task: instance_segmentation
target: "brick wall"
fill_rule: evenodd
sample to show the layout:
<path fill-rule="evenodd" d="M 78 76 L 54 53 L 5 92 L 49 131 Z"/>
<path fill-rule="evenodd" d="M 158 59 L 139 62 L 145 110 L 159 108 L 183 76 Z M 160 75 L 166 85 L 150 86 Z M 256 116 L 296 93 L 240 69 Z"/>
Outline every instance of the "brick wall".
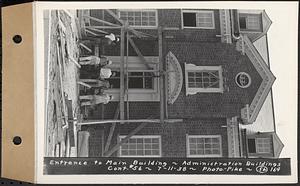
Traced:
<path fill-rule="evenodd" d="M 168 113 L 170 118 L 181 118 L 186 119 L 184 123 L 169 124 L 162 126 L 158 124 L 150 124 L 137 134 L 145 134 L 162 135 L 162 140 L 163 156 L 182 157 L 186 156 L 186 134 L 212 135 L 217 134 L 222 135 L 223 156 L 228 156 L 227 147 L 227 137 L 226 128 L 220 126 L 226 125 L 226 118 L 239 115 L 241 107 L 251 103 L 262 80 L 248 58 L 235 50 L 235 46 L 221 43 L 219 38 L 215 36 L 220 33 L 219 22 L 219 14 L 217 10 L 214 13 L 216 29 L 184 29 L 176 31 L 165 31 L 163 43 L 164 45 L 164 56 L 170 51 L 176 56 L 181 64 L 184 74 L 184 63 L 192 63 L 199 66 L 213 66 L 220 65 L 222 66 L 225 89 L 223 93 L 199 93 L 195 95 L 186 96 L 185 83 L 183 85 L 182 90 L 178 98 L 173 105 L 168 105 Z M 159 102 L 130 102 L 130 119 L 145 119 L 152 115 L 159 119 Z M 181 15 L 180 10 L 171 9 L 169 10 L 158 10 L 159 24 L 169 27 L 181 27 Z M 109 124 L 108 127 L 102 127 L 90 126 L 85 130 L 91 130 L 90 145 L 90 155 L 94 156 L 99 155 L 99 142 L 101 142 L 99 136 L 100 130 L 104 130 L 104 139 L 106 139 L 109 132 Z M 158 55 L 158 40 L 151 38 L 135 40 L 136 44 L 144 56 L 149 56 Z M 235 75 L 242 71 L 246 72 L 252 77 L 252 82 L 251 86 L 245 89 L 239 88 L 235 82 Z M 117 102 L 112 102 L 104 105 L 104 119 L 112 119 L 117 106 Z M 138 125 L 136 124 L 131 124 L 116 128 L 116 134 L 126 135 Z M 104 55 L 119 55 L 119 45 L 105 48 Z M 98 105 L 91 119 L 99 119 L 102 111 Z M 137 56 L 131 47 L 129 49 L 129 55 Z M 157 34 L 157 30 L 142 30 L 153 34 Z M 117 136 L 115 134 L 113 143 L 117 143 Z M 93 16 L 97 16 L 97 13 L 92 13 Z"/>
<path fill-rule="evenodd" d="M 223 157 L 227 157 L 228 153 L 227 134 L 226 127 L 222 127 L 222 125 L 226 125 L 226 118 L 204 118 L 196 120 L 187 120 L 182 123 L 164 124 L 165 125 L 155 124 L 149 124 L 136 134 L 139 135 L 161 135 L 162 149 L 162 157 L 186 157 L 186 135 L 221 135 L 222 139 L 222 151 Z M 105 127 L 101 127 L 92 125 L 91 126 L 82 128 L 83 130 L 87 130 L 90 132 L 89 151 L 89 156 L 100 156 L 101 152 L 102 134 L 104 134 L 104 142 L 105 142 L 109 133 L 109 125 Z M 119 135 L 126 135 L 136 128 L 139 124 L 135 123 L 129 124 L 119 125 L 116 127 L 112 142 L 110 148 L 112 148 L 117 142 Z M 117 152 L 112 155 L 113 156 L 117 156 Z"/>
<path fill-rule="evenodd" d="M 92 126 L 84 126 L 83 125 L 82 130 L 88 131 L 90 133 L 89 142 L 89 157 L 101 157 L 103 152 L 103 149 L 104 141 L 102 140 L 106 139 L 104 135 L 104 130 L 106 129 L 102 126 L 98 126 L 94 125 Z"/>
<path fill-rule="evenodd" d="M 215 25 L 215 29 L 194 29 L 186 28 L 182 29 L 181 13 L 181 9 L 157 9 L 158 17 L 158 25 L 165 27 L 179 28 L 179 30 L 168 30 L 164 31 L 163 36 L 165 40 L 169 40 L 170 37 L 172 41 L 183 42 L 191 42 L 195 41 L 200 42 L 220 42 L 220 38 L 215 36 L 220 34 L 220 29 L 219 10 L 214 10 Z M 158 56 L 158 43 L 157 38 L 148 37 L 141 39 L 133 38 L 136 45 L 144 56 Z M 107 12 L 103 10 L 91 10 L 90 12 L 91 16 L 107 21 L 116 24 L 120 24 L 111 16 Z M 108 56 L 116 56 L 120 55 L 120 48 L 119 44 L 114 46 L 108 46 L 101 48 L 101 54 Z M 157 29 L 136 29 L 136 30 L 156 36 L 158 35 Z M 136 52 L 133 49 L 129 43 L 129 51 L 128 49 L 129 56 L 137 56 Z M 117 35 L 120 35 L 120 29 L 106 29 L 107 32 L 111 32 Z M 91 20 L 91 25 L 102 26 L 103 24 L 95 21 Z M 114 12 L 117 14 L 117 10 L 111 10 Z M 125 44 L 125 51 L 127 50 Z"/>
<path fill-rule="evenodd" d="M 175 55 L 182 66 L 183 72 L 184 74 L 184 63 L 191 63 L 200 66 L 215 66 L 222 65 L 224 83 L 225 89 L 223 93 L 199 93 L 195 95 L 190 95 L 186 96 L 185 84 L 183 85 L 182 90 L 178 98 L 173 105 L 169 105 L 168 110 L 170 117 L 214 117 L 232 117 L 239 114 L 242 107 L 251 103 L 262 81 L 260 76 L 252 64 L 248 57 L 236 51 L 234 45 L 219 43 L 189 42 L 166 41 L 166 51 L 172 51 Z M 251 76 L 252 82 L 250 86 L 244 89 L 237 86 L 235 82 L 235 78 L 236 74 L 243 71 L 247 73 Z"/>

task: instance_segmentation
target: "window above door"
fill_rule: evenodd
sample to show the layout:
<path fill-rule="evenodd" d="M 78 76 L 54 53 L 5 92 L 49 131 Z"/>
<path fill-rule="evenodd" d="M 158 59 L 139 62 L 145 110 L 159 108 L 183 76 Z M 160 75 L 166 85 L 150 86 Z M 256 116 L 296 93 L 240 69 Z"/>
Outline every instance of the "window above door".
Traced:
<path fill-rule="evenodd" d="M 208 29 L 215 29 L 214 11 L 202 10 L 182 10 L 182 27 L 185 28 Z"/>
<path fill-rule="evenodd" d="M 160 101 L 159 90 L 159 82 L 158 69 L 159 65 L 157 56 L 146 56 L 144 57 L 148 64 L 148 66 L 145 65 L 138 56 L 128 56 L 128 68 L 126 68 L 128 71 L 128 96 L 125 97 L 130 101 Z M 110 84 L 110 88 L 104 92 L 113 95 L 114 97 L 113 101 L 119 101 L 120 93 L 120 56 L 107 56 L 108 59 L 112 61 L 112 64 L 107 67 L 111 69 L 113 74 L 108 80 Z M 126 90 L 127 84 L 127 80 L 126 75 L 127 73 L 125 71 L 125 84 L 124 86 Z"/>
<path fill-rule="evenodd" d="M 138 89 L 153 90 L 154 88 L 154 78 L 155 78 L 151 72 L 145 72 L 142 70 L 136 70 L 128 72 L 128 88 L 131 89 Z M 120 87 L 120 71 L 114 70 L 116 71 L 112 71 L 115 75 L 108 79 L 109 82 L 111 86 L 110 88 L 115 89 L 119 89 Z"/>

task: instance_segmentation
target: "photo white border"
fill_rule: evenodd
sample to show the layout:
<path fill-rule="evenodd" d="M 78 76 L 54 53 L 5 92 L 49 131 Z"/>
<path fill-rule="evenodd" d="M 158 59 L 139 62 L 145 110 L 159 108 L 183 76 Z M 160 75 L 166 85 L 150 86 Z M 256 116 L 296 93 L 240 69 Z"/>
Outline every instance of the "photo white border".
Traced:
<path fill-rule="evenodd" d="M 283 11 L 290 16 L 287 22 L 295 24 L 295 30 L 287 30 L 283 28 L 281 37 L 291 34 L 295 41 L 291 43 L 289 48 L 279 46 L 283 55 L 285 51 L 290 50 L 289 54 L 293 55 L 289 58 L 297 62 L 297 34 L 298 22 L 297 18 L 298 12 L 298 2 L 225 2 L 220 1 L 216 2 L 83 2 L 34 2 L 36 12 L 33 18 L 36 23 L 36 38 L 35 42 L 36 68 L 36 74 L 35 78 L 36 86 L 36 146 L 36 163 L 37 167 L 36 172 L 37 183 L 75 183 L 79 184 L 88 183 L 100 183 L 104 184 L 113 183 L 153 183 L 192 183 L 196 184 L 205 183 L 293 183 L 297 182 L 297 152 L 291 152 L 291 176 L 237 175 L 116 175 L 43 175 L 44 137 L 45 89 L 44 78 L 39 78 L 44 76 L 44 63 L 43 10 L 50 9 L 101 9 L 106 8 L 123 9 L 144 8 L 151 9 L 160 8 L 158 9 L 166 8 L 170 9 L 177 8 L 193 8 L 198 7 L 202 9 L 231 9 L 235 8 L 240 9 L 264 9 L 268 10 L 273 9 L 277 11 Z M 291 149 L 297 149 L 297 94 L 293 97 L 287 96 L 282 99 L 292 99 L 291 103 L 294 103 L 289 111 L 287 116 L 289 124 L 288 130 L 291 131 L 290 136 L 287 136 Z M 294 81 L 290 88 L 293 93 L 297 93 L 297 88 Z M 298 70 L 297 64 L 285 68 Z M 296 73 L 295 79 L 298 78 Z M 271 66 L 273 65 L 271 60 Z"/>

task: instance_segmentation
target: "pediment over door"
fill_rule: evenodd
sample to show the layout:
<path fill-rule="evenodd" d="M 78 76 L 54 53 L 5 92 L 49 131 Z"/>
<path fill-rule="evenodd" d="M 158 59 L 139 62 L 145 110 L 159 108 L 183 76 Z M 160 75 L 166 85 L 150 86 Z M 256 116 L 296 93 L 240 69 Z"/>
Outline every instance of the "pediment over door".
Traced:
<path fill-rule="evenodd" d="M 170 51 L 166 56 L 166 68 L 168 73 L 167 74 L 167 90 L 168 94 L 167 96 L 168 104 L 172 104 L 175 102 L 179 95 L 181 91 L 183 83 L 183 75 L 181 66 L 177 59 L 175 55 Z"/>

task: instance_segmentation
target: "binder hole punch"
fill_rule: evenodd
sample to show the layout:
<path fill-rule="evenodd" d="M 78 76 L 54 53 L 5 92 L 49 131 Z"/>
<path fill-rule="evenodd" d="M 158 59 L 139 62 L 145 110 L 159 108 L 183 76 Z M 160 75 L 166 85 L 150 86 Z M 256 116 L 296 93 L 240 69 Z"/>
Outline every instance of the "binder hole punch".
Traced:
<path fill-rule="evenodd" d="M 20 35 L 17 35 L 13 36 L 13 41 L 17 44 L 21 43 L 22 41 L 22 37 Z"/>
<path fill-rule="evenodd" d="M 13 139 L 14 146 L 15 145 L 19 145 L 23 142 L 22 141 L 21 137 L 17 136 L 16 135 Z"/>

